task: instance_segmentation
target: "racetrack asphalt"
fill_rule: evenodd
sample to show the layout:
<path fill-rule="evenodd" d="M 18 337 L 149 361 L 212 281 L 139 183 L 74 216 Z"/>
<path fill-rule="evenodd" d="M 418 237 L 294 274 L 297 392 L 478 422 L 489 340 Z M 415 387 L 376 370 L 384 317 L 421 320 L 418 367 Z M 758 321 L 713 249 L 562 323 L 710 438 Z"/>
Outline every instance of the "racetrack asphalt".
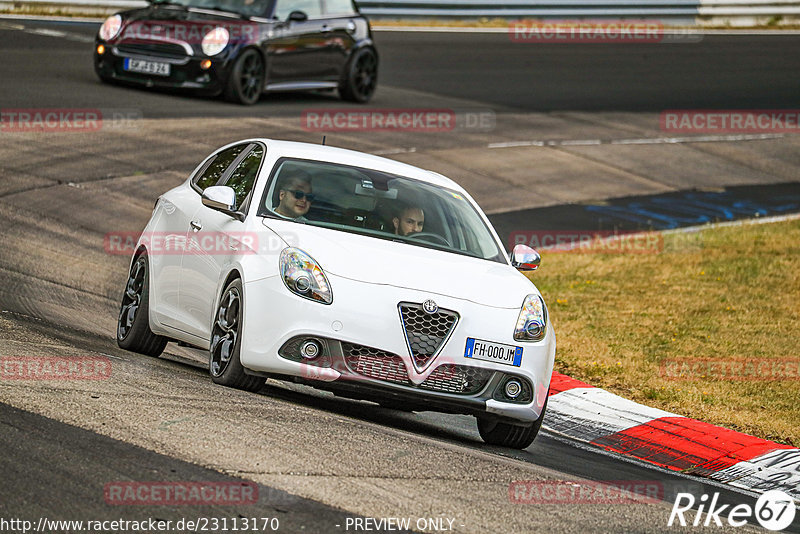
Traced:
<path fill-rule="evenodd" d="M 0 133 L 0 310 L 0 356 L 99 356 L 111 359 L 111 378 L 95 382 L 0 382 L 0 402 L 10 405 L 0 411 L 9 474 L 0 485 L 1 517 L 37 516 L 51 510 L 64 519 L 98 519 L 110 513 L 97 488 L 122 476 L 138 481 L 234 475 L 314 502 L 292 519 L 307 532 L 335 532 L 338 514 L 455 518 L 458 532 L 660 532 L 665 530 L 671 502 L 644 504 L 521 505 L 509 502 L 508 487 L 514 480 L 656 480 L 674 485 L 692 483 L 697 493 L 720 491 L 724 502 L 753 504 L 751 496 L 584 449 L 545 433 L 525 452 L 483 446 L 470 418 L 426 413 L 410 415 L 273 381 L 257 396 L 214 386 L 206 375 L 202 355 L 171 345 L 165 358 L 154 359 L 117 350 L 113 335 L 119 297 L 129 258 L 105 253 L 102 236 L 111 231 L 140 231 L 158 194 L 181 182 L 202 157 L 218 146 L 239 138 L 262 135 L 315 142 L 323 133 L 303 129 L 299 116 L 305 109 L 340 108 L 344 104 L 327 95 L 282 95 L 266 97 L 252 109 L 213 100 L 102 85 L 93 76 L 90 61 L 92 27 L 57 27 L 73 39 L 29 32 L 55 25 L 0 21 L 0 107 L 134 109 L 143 117 L 117 129 L 64 133 Z M 792 37 L 707 38 L 699 44 L 650 45 L 646 50 L 603 48 L 599 45 L 545 51 L 508 42 L 507 37 L 410 36 L 377 34 L 384 66 L 380 90 L 370 108 L 428 107 L 492 111 L 497 122 L 491 130 L 457 130 L 443 134 L 399 132 L 346 132 L 327 135 L 337 145 L 378 153 L 443 172 L 463 184 L 494 216 L 570 203 L 606 203 L 608 199 L 700 189 L 796 183 L 800 164 L 797 136 L 646 145 L 489 147 L 495 143 L 532 140 L 659 138 L 657 111 L 667 107 L 790 107 L 798 78 Z M 683 74 L 666 87 L 658 72 L 667 64 Z M 87 480 L 80 502 L 68 480 Z M 598 69 L 595 85 L 585 85 L 592 68 Z M 70 446 L 70 441 L 92 443 L 88 450 Z M 22 443 L 40 444 L 33 455 Z M 481 61 L 500 57 L 491 68 Z M 629 78 L 601 75 L 609 70 Z M 530 92 L 536 79 L 543 89 Z M 536 59 L 539 70 L 524 63 Z"/>

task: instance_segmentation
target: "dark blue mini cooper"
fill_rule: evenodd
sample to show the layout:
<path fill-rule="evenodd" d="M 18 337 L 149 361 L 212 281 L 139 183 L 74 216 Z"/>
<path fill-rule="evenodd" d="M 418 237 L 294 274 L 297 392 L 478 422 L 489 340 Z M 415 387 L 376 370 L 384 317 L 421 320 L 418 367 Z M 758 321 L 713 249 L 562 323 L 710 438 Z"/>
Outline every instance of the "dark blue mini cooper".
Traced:
<path fill-rule="evenodd" d="M 108 18 L 99 30 L 95 43 L 94 62 L 96 72 L 103 82 L 124 82 L 151 87 L 184 88 L 210 95 L 222 94 L 229 100 L 245 105 L 255 104 L 264 91 L 336 89 L 344 100 L 366 103 L 373 95 L 377 81 L 378 59 L 368 20 L 360 14 L 351 0 L 154 0 L 149 7 L 122 12 Z"/>

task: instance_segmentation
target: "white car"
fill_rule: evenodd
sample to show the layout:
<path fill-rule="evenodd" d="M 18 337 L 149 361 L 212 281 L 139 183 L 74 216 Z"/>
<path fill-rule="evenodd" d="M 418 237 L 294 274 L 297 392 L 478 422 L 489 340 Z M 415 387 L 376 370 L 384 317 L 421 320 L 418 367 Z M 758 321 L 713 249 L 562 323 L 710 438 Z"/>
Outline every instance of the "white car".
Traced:
<path fill-rule="evenodd" d="M 156 357 L 170 340 L 209 350 L 211 377 L 216 383 L 252 391 L 260 390 L 267 377 L 294 381 L 399 409 L 476 415 L 480 434 L 487 443 L 518 448 L 528 447 L 538 433 L 545 411 L 556 347 L 555 335 L 539 290 L 519 271 L 536 269 L 540 258 L 534 250 L 519 244 L 509 256 L 487 218 L 464 189 L 440 174 L 375 156 L 332 147 L 255 138 L 225 146 L 206 158 L 183 184 L 161 195 L 135 249 L 118 321 L 117 339 L 120 347 Z"/>

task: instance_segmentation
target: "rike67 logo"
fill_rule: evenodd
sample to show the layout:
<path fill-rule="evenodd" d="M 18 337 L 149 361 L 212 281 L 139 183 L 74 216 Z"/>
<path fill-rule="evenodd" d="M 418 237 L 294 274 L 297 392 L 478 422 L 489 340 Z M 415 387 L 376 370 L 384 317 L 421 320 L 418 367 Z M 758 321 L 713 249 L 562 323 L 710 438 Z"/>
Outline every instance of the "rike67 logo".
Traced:
<path fill-rule="evenodd" d="M 796 506 L 793 498 L 785 492 L 778 490 L 770 490 L 760 496 L 753 507 L 747 504 L 740 504 L 733 506 L 726 504 L 722 505 L 718 504 L 720 494 L 715 492 L 711 498 L 708 494 L 703 494 L 698 500 L 690 493 L 678 493 L 667 524 L 670 528 L 674 525 L 698 527 L 722 526 L 740 527 L 746 525 L 749 520 L 755 519 L 763 528 L 773 531 L 779 531 L 788 527 L 794 520 L 796 513 Z M 683 517 L 697 504 L 699 504 L 693 520 Z"/>

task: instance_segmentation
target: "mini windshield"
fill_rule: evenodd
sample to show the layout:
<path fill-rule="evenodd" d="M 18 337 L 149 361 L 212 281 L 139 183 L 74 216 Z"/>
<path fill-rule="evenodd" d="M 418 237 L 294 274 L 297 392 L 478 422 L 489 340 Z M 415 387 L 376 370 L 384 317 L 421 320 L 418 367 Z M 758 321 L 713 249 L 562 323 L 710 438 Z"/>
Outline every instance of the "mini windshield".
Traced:
<path fill-rule="evenodd" d="M 276 165 L 260 206 L 259 215 L 287 219 L 306 224 L 383 239 L 399 241 L 411 245 L 436 249 L 503 263 L 504 257 L 491 232 L 472 204 L 461 194 L 455 191 L 416 180 L 378 171 L 337 164 L 295 159 L 280 159 Z"/>

